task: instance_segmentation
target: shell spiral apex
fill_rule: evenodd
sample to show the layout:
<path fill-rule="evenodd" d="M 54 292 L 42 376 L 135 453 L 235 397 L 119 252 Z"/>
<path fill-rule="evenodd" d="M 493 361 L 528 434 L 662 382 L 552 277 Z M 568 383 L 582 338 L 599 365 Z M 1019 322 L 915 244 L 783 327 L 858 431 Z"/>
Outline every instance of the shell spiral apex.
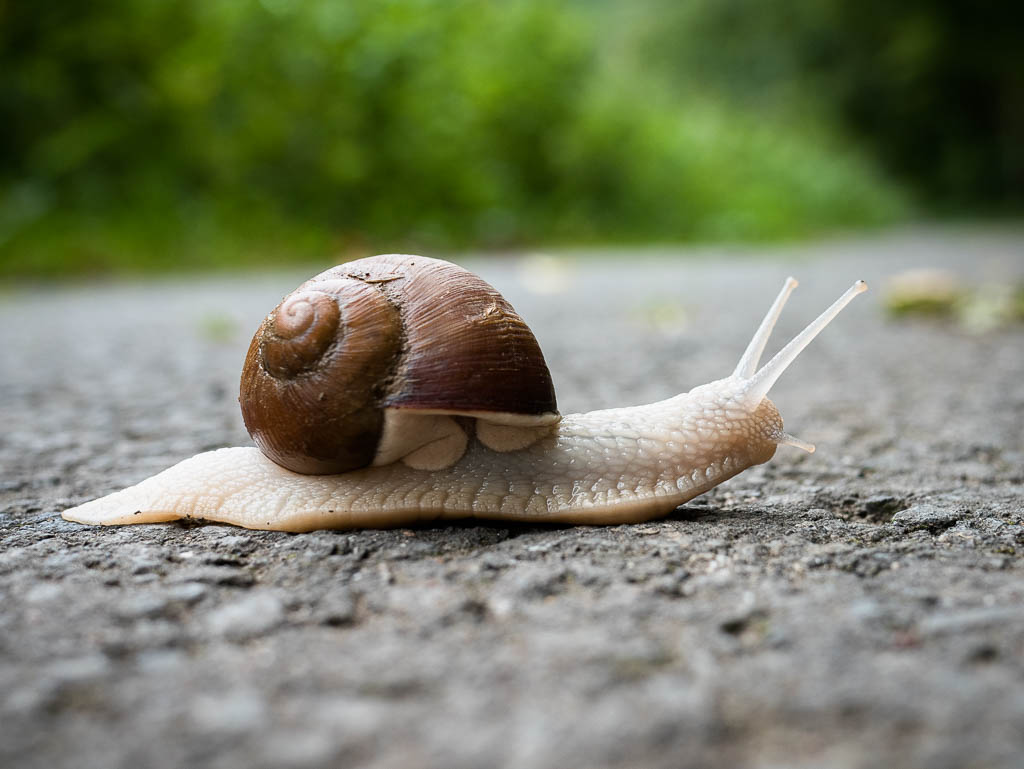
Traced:
<path fill-rule="evenodd" d="M 320 292 L 307 291 L 294 293 L 281 302 L 269 318 L 260 343 L 259 353 L 263 368 L 272 376 L 279 379 L 291 377 L 315 367 L 329 346 L 334 343 L 335 337 L 339 330 L 341 315 L 337 302 L 333 296 Z"/>

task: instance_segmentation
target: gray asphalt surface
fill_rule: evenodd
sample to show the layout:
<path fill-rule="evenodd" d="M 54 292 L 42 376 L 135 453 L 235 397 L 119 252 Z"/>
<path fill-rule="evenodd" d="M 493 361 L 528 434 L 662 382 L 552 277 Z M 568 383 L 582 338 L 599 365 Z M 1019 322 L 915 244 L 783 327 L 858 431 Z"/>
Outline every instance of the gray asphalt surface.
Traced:
<path fill-rule="evenodd" d="M 879 290 L 888 275 L 916 266 L 946 266 L 976 284 L 1024 277 L 1024 234 L 931 230 L 772 249 L 638 250 L 571 255 L 560 269 L 539 258 L 460 259 L 503 291 L 535 330 L 552 368 L 563 413 L 659 399 L 729 373 L 787 273 L 802 280 L 768 348 L 771 353 L 859 277 L 875 289 L 857 300 L 804 354 L 771 393 L 791 432 L 819 446 L 814 456 L 789 448 L 658 522 L 601 528 L 469 523 L 395 530 L 282 534 L 205 524 L 90 528 L 61 521 L 59 510 L 138 481 L 202 449 L 247 443 L 236 403 L 238 373 L 250 335 L 264 314 L 309 272 L 5 291 L 0 306 L 0 767 L 525 767 L 1024 767 L 1024 328 L 1019 325 L 975 333 L 951 323 L 886 319 Z"/>

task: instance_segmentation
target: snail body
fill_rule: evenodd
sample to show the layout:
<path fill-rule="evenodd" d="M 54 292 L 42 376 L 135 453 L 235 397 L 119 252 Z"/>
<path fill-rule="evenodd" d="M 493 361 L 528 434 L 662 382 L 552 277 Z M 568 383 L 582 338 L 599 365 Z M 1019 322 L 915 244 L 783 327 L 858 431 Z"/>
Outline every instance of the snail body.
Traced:
<path fill-rule="evenodd" d="M 382 527 L 443 518 L 479 518 L 595 524 L 636 522 L 662 516 L 748 467 L 768 461 L 781 443 L 813 451 L 814 447 L 785 433 L 778 410 L 765 395 L 796 355 L 867 285 L 859 281 L 760 370 L 758 363 L 770 333 L 796 281 L 788 279 L 731 376 L 656 403 L 559 416 L 539 346 L 511 307 L 480 279 L 444 261 L 394 255 L 344 264 L 300 286 L 301 305 L 313 305 L 307 294 L 354 294 L 388 325 L 398 315 L 426 314 L 446 329 L 442 339 L 496 326 L 498 341 L 488 346 L 485 366 L 477 352 L 449 363 L 430 342 L 417 351 L 407 331 L 369 333 L 383 338 L 390 362 L 364 364 L 385 374 L 362 395 L 341 397 L 341 413 L 354 413 L 360 447 L 335 450 L 329 440 L 307 436 L 317 428 L 315 416 L 266 418 L 272 400 L 305 406 L 332 400 L 314 385 L 310 396 L 299 397 L 275 376 L 262 385 L 246 384 L 247 377 L 294 369 L 301 384 L 308 386 L 319 365 L 277 351 L 258 333 L 249 351 L 241 392 L 246 423 L 260 448 L 231 448 L 198 454 L 132 487 L 63 512 L 65 519 L 91 524 L 145 523 L 190 518 L 226 522 L 250 528 L 301 531 L 328 528 Z M 423 267 L 455 281 L 441 303 L 425 298 L 423 308 L 394 293 L 414 281 L 404 270 Z M 451 384 L 473 380 L 469 395 L 452 396 L 450 387 L 411 388 L 423 371 L 455 371 Z M 342 341 L 313 339 L 312 346 L 336 352 L 355 339 L 356 354 L 365 352 L 363 338 L 342 319 Z M 298 333 L 287 327 L 271 336 L 306 336 L 313 307 L 296 310 Z M 507 384 L 519 364 L 533 378 L 523 397 Z M 459 289 L 469 281 L 474 297 L 459 311 Z M 348 417 L 328 417 L 332 433 L 347 425 Z M 271 434 L 276 421 L 285 422 L 284 438 Z M 274 326 L 278 307 L 260 327 Z M 310 459 L 301 454 L 311 445 L 316 454 Z M 340 309 L 345 319 L 354 313 L 347 306 Z M 332 299 L 323 303 L 333 317 Z M 383 406 L 377 416 L 363 413 Z M 335 472 L 336 460 L 348 467 Z"/>

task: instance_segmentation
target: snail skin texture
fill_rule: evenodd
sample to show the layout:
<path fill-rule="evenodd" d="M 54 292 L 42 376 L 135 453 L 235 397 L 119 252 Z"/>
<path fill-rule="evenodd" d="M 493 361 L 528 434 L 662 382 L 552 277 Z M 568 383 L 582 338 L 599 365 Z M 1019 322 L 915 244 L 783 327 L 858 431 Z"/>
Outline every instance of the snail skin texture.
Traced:
<path fill-rule="evenodd" d="M 480 278 L 449 263 L 417 256 L 387 255 L 340 265 L 305 283 L 268 316 L 249 349 L 240 398 L 246 424 L 259 447 L 227 448 L 198 454 L 134 486 L 63 512 L 63 518 L 86 524 L 128 524 L 190 519 L 224 522 L 254 529 L 301 531 L 332 528 L 390 527 L 428 520 L 471 517 L 536 522 L 607 524 L 637 522 L 659 517 L 749 467 L 769 461 L 780 443 L 814 451 L 814 447 L 785 433 L 778 410 L 765 395 L 803 348 L 867 285 L 859 281 L 760 369 L 758 364 L 771 331 L 797 281 L 788 279 L 731 375 L 658 403 L 559 416 L 540 348 L 511 306 Z M 334 447 L 334 437 L 352 425 L 354 443 Z M 305 353 L 279 347 L 283 340 L 308 343 Z M 337 363 L 357 359 L 356 372 L 334 372 Z M 508 384 L 518 376 L 530 379 L 522 394 Z M 360 314 L 377 323 L 368 331 L 354 326 Z M 386 350 L 385 361 L 369 360 L 375 344 Z M 367 372 L 379 378 L 368 384 L 347 382 Z M 347 388 L 342 397 L 331 393 L 332 376 Z M 320 418 L 309 410 L 319 404 L 335 409 Z M 330 336 L 315 330 L 327 316 Z"/>

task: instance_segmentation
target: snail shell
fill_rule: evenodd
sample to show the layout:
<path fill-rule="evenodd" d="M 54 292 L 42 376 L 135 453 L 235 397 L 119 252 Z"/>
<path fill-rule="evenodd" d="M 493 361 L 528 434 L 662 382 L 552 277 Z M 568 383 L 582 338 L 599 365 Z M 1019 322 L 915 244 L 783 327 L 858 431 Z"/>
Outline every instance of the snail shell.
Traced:
<path fill-rule="evenodd" d="M 267 316 L 253 338 L 242 370 L 240 401 L 244 423 L 262 452 L 282 467 L 305 474 L 332 474 L 401 460 L 417 469 L 440 469 L 456 462 L 464 453 L 471 430 L 488 447 L 502 452 L 522 448 L 546 434 L 559 420 L 552 380 L 538 342 L 520 316 L 494 288 L 474 274 L 445 261 L 411 255 L 383 255 L 353 261 L 328 270 L 300 285 Z"/>

